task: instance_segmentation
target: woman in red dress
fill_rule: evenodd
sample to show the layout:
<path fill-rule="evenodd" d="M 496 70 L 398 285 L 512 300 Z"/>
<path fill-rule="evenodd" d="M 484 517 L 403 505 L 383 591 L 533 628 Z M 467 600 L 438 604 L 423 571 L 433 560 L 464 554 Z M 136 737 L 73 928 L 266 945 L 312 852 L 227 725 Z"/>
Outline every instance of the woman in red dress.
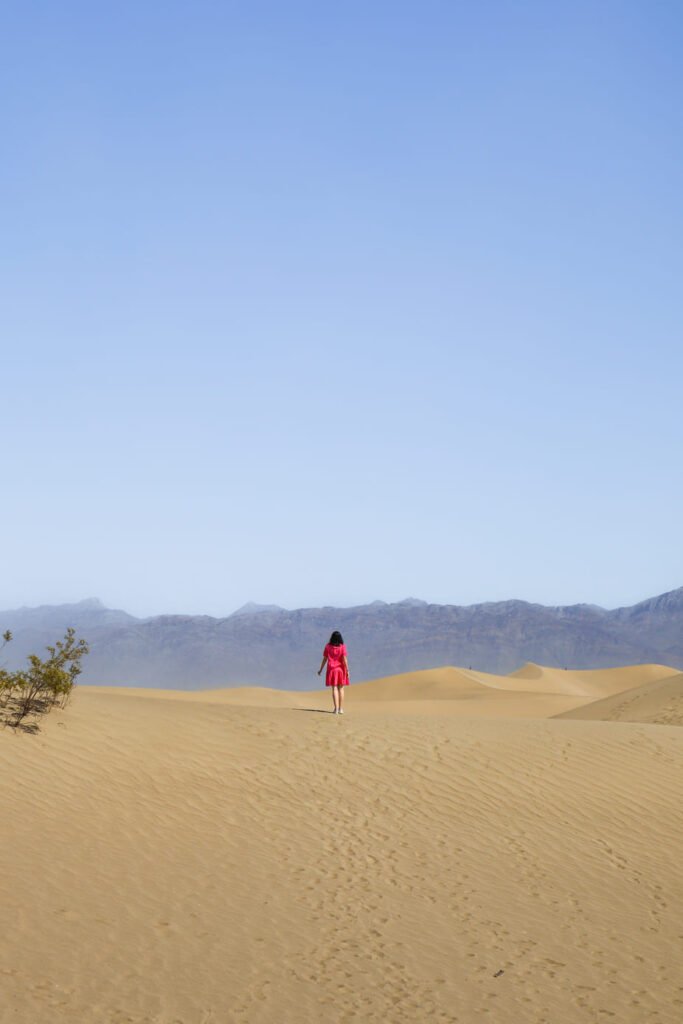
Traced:
<path fill-rule="evenodd" d="M 327 663 L 326 686 L 331 687 L 334 705 L 334 714 L 343 714 L 343 687 L 349 684 L 349 673 L 346 648 L 344 644 L 342 634 L 338 631 L 334 631 L 324 649 L 321 665 L 318 673 L 319 677 Z"/>

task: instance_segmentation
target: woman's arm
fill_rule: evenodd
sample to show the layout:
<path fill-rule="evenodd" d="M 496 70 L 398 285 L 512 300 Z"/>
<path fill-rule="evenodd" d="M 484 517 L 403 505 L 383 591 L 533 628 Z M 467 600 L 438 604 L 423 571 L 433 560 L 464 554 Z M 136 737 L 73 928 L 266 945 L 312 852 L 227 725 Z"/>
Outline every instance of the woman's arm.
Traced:
<path fill-rule="evenodd" d="M 327 656 L 324 650 L 323 655 L 323 657 L 320 668 L 318 671 L 318 676 L 320 676 L 325 665 L 327 661 Z"/>
<path fill-rule="evenodd" d="M 343 658 L 343 663 L 347 680 L 349 677 L 349 670 L 348 661 L 346 655 L 344 655 Z"/>

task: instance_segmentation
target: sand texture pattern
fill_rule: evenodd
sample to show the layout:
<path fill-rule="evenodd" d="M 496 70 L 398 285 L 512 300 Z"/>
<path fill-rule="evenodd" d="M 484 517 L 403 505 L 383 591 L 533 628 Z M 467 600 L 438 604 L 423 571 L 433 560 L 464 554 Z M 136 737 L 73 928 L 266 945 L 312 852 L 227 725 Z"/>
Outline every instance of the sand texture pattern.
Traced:
<path fill-rule="evenodd" d="M 517 676 L 516 691 L 461 670 L 445 670 L 349 687 L 345 717 L 329 715 L 330 695 L 248 690 L 192 694 L 80 689 L 68 709 L 51 713 L 36 736 L 0 731 L 0 882 L 4 926 L 0 943 L 0 1021 L 4 1024 L 411 1024 L 584 1024 L 614 1020 L 616 1024 L 678 1024 L 683 1018 L 682 729 L 667 725 L 548 717 L 614 695 L 617 681 L 547 675 L 545 689 L 524 690 L 540 676 Z M 643 666 L 623 676 L 624 690 L 668 685 L 672 669 Z"/>

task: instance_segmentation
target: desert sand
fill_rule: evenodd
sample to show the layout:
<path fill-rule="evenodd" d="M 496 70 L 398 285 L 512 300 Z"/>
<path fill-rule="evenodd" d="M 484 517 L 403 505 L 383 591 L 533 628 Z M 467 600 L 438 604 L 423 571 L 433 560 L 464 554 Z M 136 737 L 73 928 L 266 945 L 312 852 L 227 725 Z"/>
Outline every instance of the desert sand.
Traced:
<path fill-rule="evenodd" d="M 329 715 L 330 695 L 244 689 L 196 693 L 79 687 L 67 709 L 51 712 L 34 736 L 0 729 L 0 878 L 4 926 L 0 940 L 0 1021 L 24 1024 L 315 1024 L 438 1022 L 514 1024 L 677 1023 L 683 1020 L 683 856 L 683 729 L 659 721 L 681 721 L 682 676 L 666 665 L 584 673 L 529 666 L 506 678 L 451 667 L 350 686 L 344 718 Z"/>
<path fill-rule="evenodd" d="M 663 679 L 621 692 L 559 714 L 557 717 L 569 717 L 586 720 L 618 721 L 683 726 L 683 673 L 677 673 Z"/>

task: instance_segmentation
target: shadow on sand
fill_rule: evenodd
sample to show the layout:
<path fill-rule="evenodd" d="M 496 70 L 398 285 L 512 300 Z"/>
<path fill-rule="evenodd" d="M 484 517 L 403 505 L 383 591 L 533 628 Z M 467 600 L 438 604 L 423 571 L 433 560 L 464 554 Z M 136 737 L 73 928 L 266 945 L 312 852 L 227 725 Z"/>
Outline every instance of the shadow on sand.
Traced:
<path fill-rule="evenodd" d="M 40 731 L 39 716 L 46 713 L 53 705 L 49 702 L 35 699 L 28 710 L 20 699 L 10 697 L 0 708 L 0 727 L 10 727 L 16 732 L 35 734 Z"/>
<path fill-rule="evenodd" d="M 330 714 L 334 714 L 334 712 L 330 710 L 325 709 L 309 708 L 293 708 L 290 710 L 312 713 Z"/>

